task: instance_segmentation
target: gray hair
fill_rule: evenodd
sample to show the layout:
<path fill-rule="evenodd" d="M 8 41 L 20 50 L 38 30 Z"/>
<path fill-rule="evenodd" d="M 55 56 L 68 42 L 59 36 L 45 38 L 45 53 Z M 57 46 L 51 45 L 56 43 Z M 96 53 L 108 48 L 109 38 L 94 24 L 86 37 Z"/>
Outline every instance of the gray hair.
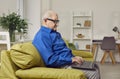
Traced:
<path fill-rule="evenodd" d="M 47 18 L 51 18 L 53 15 L 57 15 L 57 13 L 51 10 L 50 10 L 46 12 L 45 13 L 42 18 L 42 20 L 45 20 Z"/>

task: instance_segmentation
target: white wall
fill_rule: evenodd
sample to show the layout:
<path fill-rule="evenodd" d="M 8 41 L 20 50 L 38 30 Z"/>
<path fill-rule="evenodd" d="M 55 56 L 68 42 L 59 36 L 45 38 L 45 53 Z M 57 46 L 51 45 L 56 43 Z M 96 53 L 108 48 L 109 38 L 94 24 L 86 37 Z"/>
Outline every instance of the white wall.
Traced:
<path fill-rule="evenodd" d="M 3 13 L 7 14 L 14 11 L 16 12 L 17 10 L 16 11 L 17 7 L 17 1 L 15 0 L 10 1 L 12 0 L 0 0 L 0 16 L 4 15 L 3 14 Z M 0 31 L 3 30 L 0 26 Z"/>
<path fill-rule="evenodd" d="M 16 11 L 17 7 L 17 1 L 15 0 L 10 1 L 12 0 L 0 0 L 0 16 L 4 13 L 8 14 L 7 13 L 9 12 Z"/>
<path fill-rule="evenodd" d="M 50 5 L 51 0 L 41 0 L 41 9 L 42 13 L 41 11 L 42 15 L 41 13 L 42 16 L 44 12 L 50 9 L 51 3 Z"/>
<path fill-rule="evenodd" d="M 40 17 L 41 11 L 41 7 L 40 9 L 41 5 L 41 0 L 24 0 L 24 8 L 25 8 L 24 12 L 25 10 L 24 14 L 25 12 L 24 17 L 25 18 L 28 20 L 29 24 L 28 31 L 28 35 L 27 39 L 28 39 L 32 40 L 37 31 L 39 30 L 40 26 L 40 19 L 41 15 Z"/>
<path fill-rule="evenodd" d="M 93 12 L 93 36 L 95 39 L 99 38 L 103 38 L 103 36 L 107 36 L 109 35 L 111 36 L 116 34 L 112 31 L 112 28 L 117 25 L 120 29 L 120 4 L 119 6 L 120 0 L 51 0 L 50 4 L 51 4 L 50 8 L 56 11 L 57 12 L 58 12 L 60 18 L 59 31 L 62 32 L 63 36 L 68 39 L 70 39 L 70 35 L 71 31 L 70 32 L 71 23 L 70 12 L 73 10 L 92 10 Z"/>

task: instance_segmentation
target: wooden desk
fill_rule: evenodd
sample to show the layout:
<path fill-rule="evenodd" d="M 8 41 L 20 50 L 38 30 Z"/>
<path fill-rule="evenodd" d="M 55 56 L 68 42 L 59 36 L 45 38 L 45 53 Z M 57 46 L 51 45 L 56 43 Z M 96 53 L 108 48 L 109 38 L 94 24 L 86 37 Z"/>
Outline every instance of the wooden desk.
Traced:
<path fill-rule="evenodd" d="M 116 43 L 118 47 L 119 54 L 120 56 L 120 40 L 117 40 Z"/>
<path fill-rule="evenodd" d="M 92 50 L 94 57 L 95 62 L 98 54 L 98 50 L 102 42 L 102 40 L 93 40 L 92 43 L 93 41 L 93 46 Z"/>
<path fill-rule="evenodd" d="M 92 50 L 94 57 L 95 62 L 98 54 L 98 51 L 100 47 L 101 43 L 102 45 L 102 40 L 100 40 L 96 39 L 98 40 L 93 40 L 93 46 Z M 118 48 L 119 56 L 120 54 L 120 40 L 116 40 L 116 45 Z"/>

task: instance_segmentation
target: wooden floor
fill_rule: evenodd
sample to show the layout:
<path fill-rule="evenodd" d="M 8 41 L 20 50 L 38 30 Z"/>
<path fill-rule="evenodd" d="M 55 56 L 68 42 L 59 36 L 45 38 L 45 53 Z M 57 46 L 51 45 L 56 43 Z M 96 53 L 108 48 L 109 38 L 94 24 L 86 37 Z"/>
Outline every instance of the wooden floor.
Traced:
<path fill-rule="evenodd" d="M 98 64 L 100 68 L 101 75 L 101 79 L 120 79 L 120 63 L 118 63 L 114 65 L 111 63 L 104 63 L 102 66 L 99 62 Z"/>

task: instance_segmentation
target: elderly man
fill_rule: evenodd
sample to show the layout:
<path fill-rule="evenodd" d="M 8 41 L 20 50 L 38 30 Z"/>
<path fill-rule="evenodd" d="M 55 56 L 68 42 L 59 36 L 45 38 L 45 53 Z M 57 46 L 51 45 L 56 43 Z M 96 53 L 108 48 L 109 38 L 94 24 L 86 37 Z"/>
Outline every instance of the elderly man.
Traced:
<path fill-rule="evenodd" d="M 42 25 L 40 29 L 35 36 L 33 42 L 32 42 L 33 44 L 39 52 L 43 59 L 47 67 L 69 67 L 70 69 L 70 64 L 75 63 L 82 64 L 80 63 L 84 62 L 82 58 L 83 57 L 75 56 L 73 55 L 71 50 L 67 47 L 59 32 L 57 32 L 57 26 L 59 22 L 57 13 L 53 11 L 47 11 L 44 15 L 42 19 Z M 99 79 L 99 75 L 98 70 L 94 71 L 83 70 L 85 73 L 87 78 L 90 79 Z"/>

